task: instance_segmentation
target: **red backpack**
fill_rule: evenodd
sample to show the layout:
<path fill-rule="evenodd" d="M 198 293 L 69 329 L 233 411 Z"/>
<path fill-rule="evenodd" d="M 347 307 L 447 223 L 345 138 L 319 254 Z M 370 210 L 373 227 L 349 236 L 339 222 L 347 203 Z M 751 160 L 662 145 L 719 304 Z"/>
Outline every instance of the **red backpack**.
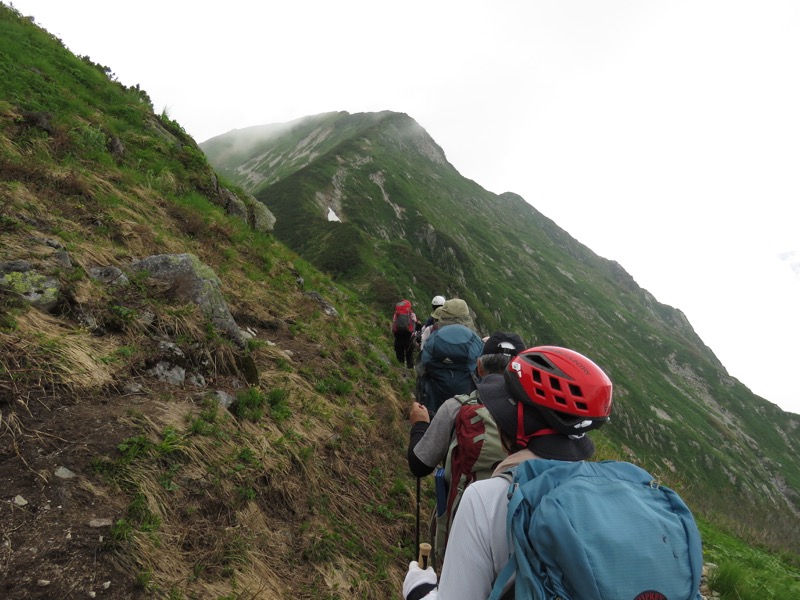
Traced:
<path fill-rule="evenodd" d="M 415 319 L 412 310 L 412 306 L 409 300 L 402 300 L 396 304 L 393 319 L 392 330 L 395 335 L 401 331 L 413 332 L 415 328 Z"/>
<path fill-rule="evenodd" d="M 442 495 L 437 494 L 436 531 L 434 538 L 435 559 L 438 565 L 442 565 L 446 544 L 455 514 L 465 488 L 473 482 L 491 477 L 496 464 L 508 456 L 508 452 L 502 447 L 499 430 L 492 416 L 480 400 L 479 393 L 475 391 L 468 395 L 454 396 L 462 405 L 455 419 L 453 437 L 445 460 L 444 467 L 436 474 L 446 489 Z"/>

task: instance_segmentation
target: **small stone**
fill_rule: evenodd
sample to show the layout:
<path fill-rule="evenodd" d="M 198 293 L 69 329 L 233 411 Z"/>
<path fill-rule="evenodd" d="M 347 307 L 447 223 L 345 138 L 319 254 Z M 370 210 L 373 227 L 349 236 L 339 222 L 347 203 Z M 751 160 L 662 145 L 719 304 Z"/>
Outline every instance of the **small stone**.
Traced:
<path fill-rule="evenodd" d="M 95 598 L 96 597 L 96 593 L 97 592 L 92 591 L 88 592 L 88 596 L 91 598 Z"/>
<path fill-rule="evenodd" d="M 23 507 L 29 504 L 27 500 L 23 497 L 21 495 L 17 495 L 13 500 L 14 504 L 18 506 Z"/>
<path fill-rule="evenodd" d="M 173 365 L 165 361 L 160 361 L 152 368 L 147 371 L 147 374 L 163 382 L 178 386 L 182 386 L 185 381 L 185 369 L 177 365 Z"/>
<path fill-rule="evenodd" d="M 75 478 L 76 474 L 67 468 L 60 465 L 55 472 L 55 476 L 64 479 L 68 479 Z"/>
<path fill-rule="evenodd" d="M 43 579 L 39 579 L 36 584 L 40 587 L 45 587 L 50 585 L 50 580 Z"/>
<path fill-rule="evenodd" d="M 222 390 L 216 390 L 213 394 L 216 398 L 219 404 L 224 408 L 228 408 L 232 405 L 235 400 L 233 396 Z"/>
<path fill-rule="evenodd" d="M 107 589 L 110 587 L 111 583 L 110 579 L 109 581 L 104 582 L 102 585 L 103 589 Z"/>
<path fill-rule="evenodd" d="M 187 379 L 188 383 L 197 387 L 202 388 L 206 386 L 206 381 L 204 377 L 200 374 L 191 374 Z"/>
<path fill-rule="evenodd" d="M 185 355 L 181 348 L 172 342 L 166 341 L 159 341 L 159 348 L 163 351 L 167 351 L 173 354 L 178 357 L 184 357 Z"/>
<path fill-rule="evenodd" d="M 129 382 L 123 387 L 125 394 L 129 395 L 138 394 L 142 392 L 143 387 L 140 383 L 136 382 Z"/>
<path fill-rule="evenodd" d="M 58 250 L 54 252 L 54 257 L 59 266 L 66 268 L 72 268 L 72 263 L 68 252 L 64 250 Z"/>
<path fill-rule="evenodd" d="M 112 526 L 113 522 L 111 518 L 101 518 L 99 519 L 93 519 L 88 522 L 89 526 L 93 528 L 108 527 Z"/>
<path fill-rule="evenodd" d="M 93 267 L 89 269 L 88 274 L 91 278 L 99 281 L 105 283 L 124 286 L 129 283 L 129 279 L 119 268 L 111 266 L 106 267 Z"/>

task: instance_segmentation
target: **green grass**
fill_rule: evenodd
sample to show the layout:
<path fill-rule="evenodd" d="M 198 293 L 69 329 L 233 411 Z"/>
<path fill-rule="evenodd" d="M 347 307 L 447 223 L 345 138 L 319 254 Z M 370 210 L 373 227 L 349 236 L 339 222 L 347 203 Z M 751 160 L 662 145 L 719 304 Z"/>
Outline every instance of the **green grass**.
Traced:
<path fill-rule="evenodd" d="M 255 422 L 259 421 L 264 415 L 268 404 L 268 400 L 258 388 L 252 387 L 238 393 L 235 401 L 231 408 L 232 411 L 237 417 Z"/>
<path fill-rule="evenodd" d="M 704 521 L 698 521 L 703 541 L 705 560 L 718 566 L 710 578 L 712 589 L 718 592 L 723 600 L 756 600 L 768 598 L 781 599 L 800 598 L 800 562 L 796 556 L 771 553 L 764 549 L 752 546 Z"/>

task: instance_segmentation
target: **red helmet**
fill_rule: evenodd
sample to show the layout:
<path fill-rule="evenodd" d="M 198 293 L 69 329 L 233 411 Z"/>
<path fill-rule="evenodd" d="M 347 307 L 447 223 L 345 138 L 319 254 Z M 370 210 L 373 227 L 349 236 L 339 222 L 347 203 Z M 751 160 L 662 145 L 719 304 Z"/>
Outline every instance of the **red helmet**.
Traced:
<path fill-rule="evenodd" d="M 505 380 L 513 397 L 522 404 L 536 407 L 551 427 L 561 433 L 568 435 L 581 435 L 587 431 L 600 427 L 608 420 L 612 407 L 612 383 L 602 369 L 582 354 L 566 348 L 551 346 L 540 346 L 525 350 L 517 355 L 509 364 L 505 373 Z"/>

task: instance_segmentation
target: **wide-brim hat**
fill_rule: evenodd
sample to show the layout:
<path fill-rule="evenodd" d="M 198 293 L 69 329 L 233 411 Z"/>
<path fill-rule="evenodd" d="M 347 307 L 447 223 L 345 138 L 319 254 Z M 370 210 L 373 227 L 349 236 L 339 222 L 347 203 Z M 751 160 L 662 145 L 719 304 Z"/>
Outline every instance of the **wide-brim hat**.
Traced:
<path fill-rule="evenodd" d="M 527 440 L 527 448 L 540 458 L 568 461 L 576 461 L 588 459 L 594 454 L 595 447 L 591 439 L 585 435 L 579 437 L 565 435 L 552 430 L 534 406 L 522 405 L 524 432 L 526 436 L 542 431 L 543 435 L 534 435 Z M 478 384 L 478 391 L 481 401 L 487 408 L 501 431 L 512 440 L 517 440 L 518 418 L 520 406 L 510 393 L 502 377 Z"/>
<path fill-rule="evenodd" d="M 452 298 L 445 301 L 443 305 L 433 311 L 432 316 L 437 322 L 439 327 L 455 324 L 461 324 L 473 329 L 473 320 L 470 314 L 468 306 L 464 300 L 456 298 Z"/>
<path fill-rule="evenodd" d="M 469 317 L 469 309 L 467 304 L 464 300 L 456 298 L 448 299 L 438 308 L 433 313 L 434 318 L 441 320 L 449 320 Z"/>

